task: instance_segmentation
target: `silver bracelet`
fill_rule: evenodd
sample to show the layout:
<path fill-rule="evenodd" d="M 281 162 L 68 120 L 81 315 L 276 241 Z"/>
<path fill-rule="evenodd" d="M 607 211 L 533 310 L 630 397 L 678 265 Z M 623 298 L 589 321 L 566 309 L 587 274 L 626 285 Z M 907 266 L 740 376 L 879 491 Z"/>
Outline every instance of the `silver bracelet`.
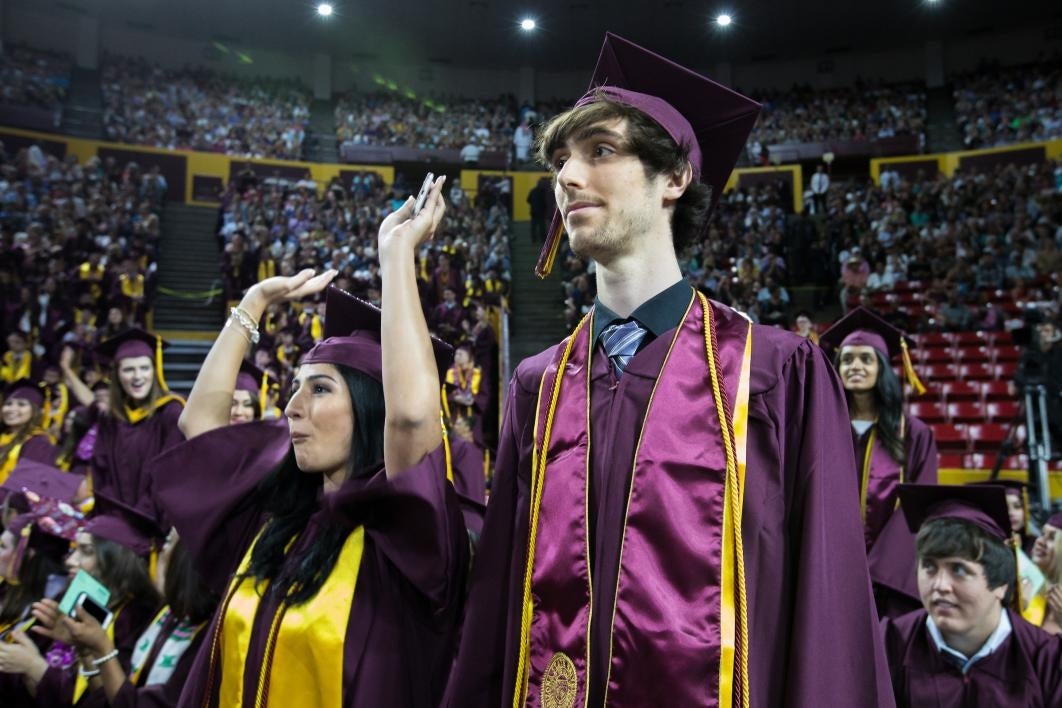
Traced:
<path fill-rule="evenodd" d="M 98 667 L 94 669 L 87 672 L 79 661 L 78 663 L 78 672 L 81 677 L 88 678 L 94 677 L 100 675 L 101 671 Z"/>
<path fill-rule="evenodd" d="M 116 648 L 107 654 L 92 661 L 93 665 L 97 667 L 101 666 L 105 663 L 117 657 L 119 653 L 118 649 Z"/>
<path fill-rule="evenodd" d="M 234 319 L 249 333 L 250 337 L 251 343 L 256 345 L 260 339 L 260 335 L 256 323 L 241 309 L 233 306 L 230 310 L 230 317 Z"/>

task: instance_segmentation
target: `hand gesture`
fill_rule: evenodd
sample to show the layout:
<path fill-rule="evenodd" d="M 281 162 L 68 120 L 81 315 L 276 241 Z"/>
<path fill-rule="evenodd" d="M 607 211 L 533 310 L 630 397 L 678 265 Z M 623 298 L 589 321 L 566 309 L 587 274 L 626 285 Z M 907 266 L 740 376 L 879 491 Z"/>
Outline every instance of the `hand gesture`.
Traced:
<path fill-rule="evenodd" d="M 64 371 L 71 369 L 75 358 L 75 353 L 72 347 L 68 346 L 64 346 L 60 356 L 60 368 Z"/>
<path fill-rule="evenodd" d="M 299 300 L 321 292 L 337 275 L 338 271 L 331 269 L 315 275 L 313 269 L 305 269 L 293 276 L 276 276 L 262 281 L 251 287 L 245 296 L 240 306 L 258 319 L 268 306 L 282 302 Z"/>
<path fill-rule="evenodd" d="M 417 246 L 432 238 L 445 212 L 445 206 L 442 190 L 446 177 L 440 176 L 432 185 L 421 212 L 417 216 L 412 216 L 416 197 L 412 196 L 400 208 L 386 217 L 380 227 L 378 235 L 378 250 L 381 266 L 395 253 L 410 254 L 414 252 Z M 404 259 L 407 255 L 399 255 Z"/>
<path fill-rule="evenodd" d="M 32 632 L 69 645 L 75 644 L 72 634 L 62 621 L 62 616 L 59 610 L 58 604 L 55 600 L 45 599 L 32 604 L 32 613 L 38 623 L 32 627 Z"/>
<path fill-rule="evenodd" d="M 20 631 L 11 633 L 11 642 L 0 642 L 0 673 L 6 673 L 20 675 L 24 675 L 32 673 L 35 667 L 44 661 L 39 650 L 32 640 L 27 637 L 25 633 Z"/>
<path fill-rule="evenodd" d="M 114 645 L 99 622 L 80 607 L 75 607 L 76 619 L 65 616 L 61 617 L 61 621 L 71 636 L 72 644 L 77 648 L 87 649 L 97 656 L 104 656 L 114 649 Z"/>

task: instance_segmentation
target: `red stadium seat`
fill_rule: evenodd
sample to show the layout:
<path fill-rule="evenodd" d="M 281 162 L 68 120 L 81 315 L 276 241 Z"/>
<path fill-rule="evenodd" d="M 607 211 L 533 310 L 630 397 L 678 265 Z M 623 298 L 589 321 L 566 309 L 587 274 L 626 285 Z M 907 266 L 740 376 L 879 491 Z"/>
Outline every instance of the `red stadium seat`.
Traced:
<path fill-rule="evenodd" d="M 941 381 L 954 380 L 959 377 L 959 367 L 953 364 L 938 364 L 921 367 L 919 371 L 919 375 L 931 381 Z"/>
<path fill-rule="evenodd" d="M 938 449 L 941 454 L 965 454 L 969 449 L 969 441 L 966 434 L 965 426 L 958 426 L 946 423 L 936 424 L 931 426 Z"/>
<path fill-rule="evenodd" d="M 985 410 L 980 403 L 967 402 L 947 403 L 946 410 L 949 422 L 956 423 L 980 423 L 986 420 Z"/>
<path fill-rule="evenodd" d="M 988 364 L 964 364 L 958 367 L 958 378 L 968 381 L 985 381 L 995 378 L 993 370 Z"/>
<path fill-rule="evenodd" d="M 1014 397 L 1009 390 L 1009 381 L 989 381 L 981 383 L 982 397 L 985 402 L 1002 401 L 1013 401 Z"/>
<path fill-rule="evenodd" d="M 996 462 L 997 454 L 973 453 L 965 456 L 964 467 L 971 469 L 992 469 Z M 1026 455 L 1013 455 L 1004 459 L 1000 468 L 1002 470 L 1018 470 L 1027 469 L 1028 465 L 1028 460 Z"/>
<path fill-rule="evenodd" d="M 1013 341 L 1011 332 L 1007 331 L 987 331 L 983 333 L 983 339 L 988 343 L 994 345 L 1000 345 L 1011 344 Z"/>
<path fill-rule="evenodd" d="M 965 331 L 952 333 L 952 343 L 958 347 L 978 347 L 984 345 L 986 341 L 982 332 L 975 332 Z"/>
<path fill-rule="evenodd" d="M 994 378 L 999 381 L 1009 381 L 1013 380 L 1017 372 L 1018 366 L 1018 362 L 1005 362 L 1001 363 L 997 363 L 994 367 Z"/>
<path fill-rule="evenodd" d="M 994 363 L 1015 362 L 1019 361 L 1021 354 L 1021 350 L 1017 345 L 995 345 L 994 352 Z"/>
<path fill-rule="evenodd" d="M 958 469 L 966 466 L 964 456 L 960 454 L 938 454 L 938 467 L 944 469 Z"/>
<path fill-rule="evenodd" d="M 1000 424 L 992 423 L 984 423 L 986 424 L 969 425 L 966 430 L 970 443 L 970 449 L 974 452 L 987 452 L 994 453 L 998 451 L 1002 443 L 1007 437 L 1007 427 Z"/>
<path fill-rule="evenodd" d="M 911 335 L 920 348 L 927 348 L 931 347 L 946 348 L 952 345 L 948 333 L 933 332 Z"/>
<path fill-rule="evenodd" d="M 986 404 L 985 408 L 986 416 L 989 422 L 1000 423 L 1008 423 L 1016 417 L 1020 411 L 1020 407 L 1018 403 L 1013 401 L 994 401 Z"/>
<path fill-rule="evenodd" d="M 936 402 L 922 401 L 909 403 L 908 409 L 910 414 L 928 424 L 943 423 L 948 421 L 947 414 L 945 407 L 941 404 Z"/>
<path fill-rule="evenodd" d="M 994 363 L 990 350 L 984 346 L 976 346 L 974 347 L 962 347 L 954 350 L 955 361 L 960 364 L 969 363 L 976 363 L 987 364 Z"/>
<path fill-rule="evenodd" d="M 941 391 L 943 402 L 948 403 L 966 401 L 972 401 L 979 402 L 983 400 L 981 387 L 977 384 L 965 381 L 949 381 L 941 384 Z"/>
<path fill-rule="evenodd" d="M 955 355 L 952 349 L 933 347 L 919 349 L 920 353 L 919 362 L 923 364 L 950 364 L 955 362 Z"/>

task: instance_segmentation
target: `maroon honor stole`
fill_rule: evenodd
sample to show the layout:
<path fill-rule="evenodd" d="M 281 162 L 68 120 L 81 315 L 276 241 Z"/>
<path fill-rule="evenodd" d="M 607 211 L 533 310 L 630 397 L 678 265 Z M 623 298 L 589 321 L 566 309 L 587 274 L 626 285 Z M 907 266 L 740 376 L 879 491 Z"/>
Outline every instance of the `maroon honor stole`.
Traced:
<path fill-rule="evenodd" d="M 605 698 L 624 704 L 730 707 L 748 705 L 747 642 L 743 561 L 740 535 L 752 328 L 743 317 L 730 316 L 718 323 L 719 307 L 697 293 L 677 328 L 650 398 L 638 439 L 627 505 L 611 631 L 610 658 Z M 524 578 L 520 653 L 513 705 L 567 708 L 586 705 L 590 655 L 589 630 L 593 607 L 587 506 L 591 445 L 589 419 L 592 311 L 565 342 L 543 374 L 536 413 L 528 553 Z"/>

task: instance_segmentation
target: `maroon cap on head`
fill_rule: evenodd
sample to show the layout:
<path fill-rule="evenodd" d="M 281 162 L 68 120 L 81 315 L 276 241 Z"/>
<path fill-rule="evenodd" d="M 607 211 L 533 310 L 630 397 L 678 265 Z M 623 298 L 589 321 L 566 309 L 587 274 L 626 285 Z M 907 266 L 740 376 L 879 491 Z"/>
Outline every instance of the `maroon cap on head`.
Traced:
<path fill-rule="evenodd" d="M 1062 511 L 1058 511 L 1053 514 L 1046 520 L 1045 524 L 1051 525 L 1057 529 L 1062 530 Z"/>
<path fill-rule="evenodd" d="M 109 498 L 96 495 L 95 515 L 85 525 L 82 531 L 118 544 L 141 556 L 146 556 L 153 550 L 161 547 L 165 534 L 159 527 L 157 521 L 142 511 Z"/>
<path fill-rule="evenodd" d="M 657 122 L 678 145 L 688 148 L 695 179 L 712 186 L 713 202 L 718 200 L 760 112 L 760 104 L 670 60 L 614 34 L 607 33 L 587 92 L 575 105 L 580 107 L 604 98 L 639 110 Z M 535 269 L 539 277 L 546 277 L 551 270 L 563 229 L 563 220 L 558 210 L 554 215 L 549 234 Z"/>
<path fill-rule="evenodd" d="M 64 472 L 48 465 L 27 459 L 20 459 L 10 474 L 0 487 L 0 501 L 11 496 L 11 503 L 15 508 L 25 511 L 29 509 L 31 502 L 44 498 L 48 498 L 68 503 L 73 501 L 84 478 L 80 475 Z"/>
<path fill-rule="evenodd" d="M 903 331 L 891 324 L 869 309 L 861 306 L 853 309 L 820 335 L 820 345 L 830 351 L 838 351 L 846 346 L 871 346 L 883 355 L 888 360 L 902 353 L 901 340 L 905 340 L 910 348 L 913 343 Z"/>
<path fill-rule="evenodd" d="M 326 315 L 324 329 L 324 339 L 312 348 L 302 359 L 300 364 L 326 363 L 342 365 L 362 372 L 382 382 L 382 350 L 380 342 L 381 310 L 370 304 L 334 286 L 327 288 Z M 449 365 L 452 358 L 452 348 L 432 336 L 431 340 L 437 365 L 440 375 Z"/>
<path fill-rule="evenodd" d="M 142 356 L 148 356 L 155 360 L 157 347 L 161 345 L 164 350 L 169 344 L 156 335 L 145 331 L 139 328 L 133 327 L 99 344 L 97 348 L 98 353 L 107 357 L 112 361 L 117 362 L 123 359 Z"/>
<path fill-rule="evenodd" d="M 71 523 L 72 516 L 64 519 L 65 523 L 55 523 L 54 512 L 39 511 L 22 514 L 14 518 L 7 528 L 16 538 L 16 547 L 10 565 L 11 576 L 17 577 L 21 563 L 28 548 L 45 554 L 60 561 L 69 550 L 72 542 L 76 536 L 77 522 Z"/>
<path fill-rule="evenodd" d="M 268 375 L 256 366 L 245 360 L 241 364 L 239 373 L 236 382 L 236 390 L 243 390 L 249 392 L 256 398 L 259 396 L 263 383 L 263 379 L 266 379 L 266 386 L 273 381 L 273 377 Z"/>
<path fill-rule="evenodd" d="M 925 522 L 944 518 L 955 519 L 974 524 L 996 539 L 1006 541 L 1012 536 L 1005 491 L 1002 487 L 985 485 L 977 486 L 902 484 L 897 487 L 900 503 L 909 528 L 916 534 Z"/>
<path fill-rule="evenodd" d="M 44 401 L 44 391 L 38 383 L 27 379 L 21 379 L 9 385 L 5 391 L 4 396 L 4 400 L 15 399 L 20 399 L 28 401 L 32 404 L 39 407 L 43 405 Z"/>

